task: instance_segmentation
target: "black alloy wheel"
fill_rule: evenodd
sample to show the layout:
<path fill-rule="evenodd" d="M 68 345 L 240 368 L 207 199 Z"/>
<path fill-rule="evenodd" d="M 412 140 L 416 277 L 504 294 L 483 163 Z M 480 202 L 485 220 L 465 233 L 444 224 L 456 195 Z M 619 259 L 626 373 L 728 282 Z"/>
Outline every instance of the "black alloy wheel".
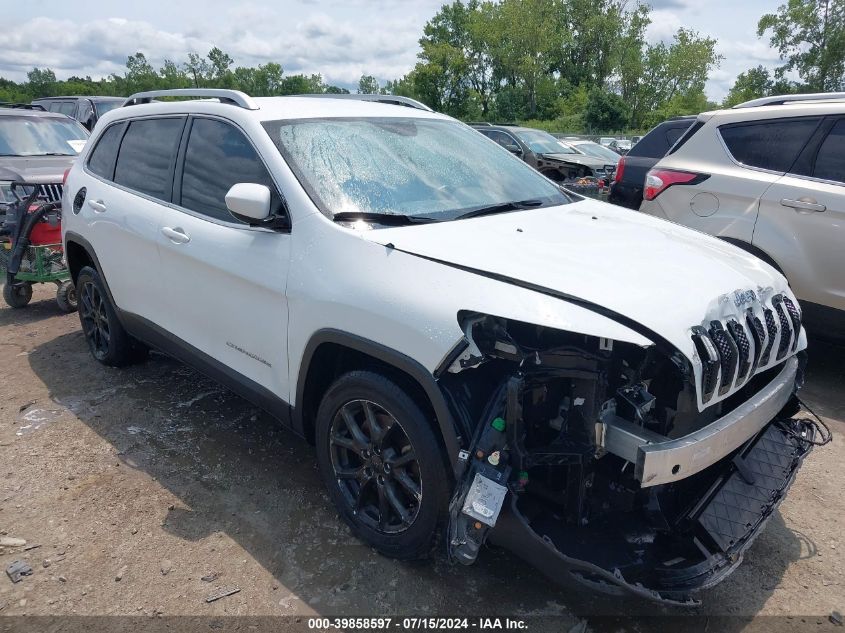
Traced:
<path fill-rule="evenodd" d="M 415 522 L 422 500 L 423 490 L 419 464 L 408 436 L 394 416 L 377 403 L 367 400 L 353 400 L 343 404 L 334 416 L 329 437 L 332 465 L 336 481 L 343 497 L 353 513 L 361 522 L 382 534 L 395 534 L 403 532 Z"/>
<path fill-rule="evenodd" d="M 111 338 L 111 325 L 106 307 L 105 298 L 92 280 L 86 280 L 79 290 L 78 302 L 83 332 L 96 359 L 101 360 L 105 359 L 108 355 Z"/>

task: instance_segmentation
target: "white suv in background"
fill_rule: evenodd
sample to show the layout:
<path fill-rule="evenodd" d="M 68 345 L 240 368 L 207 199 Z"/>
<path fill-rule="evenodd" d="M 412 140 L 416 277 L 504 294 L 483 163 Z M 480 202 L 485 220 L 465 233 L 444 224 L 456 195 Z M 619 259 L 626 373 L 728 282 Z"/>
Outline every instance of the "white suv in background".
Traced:
<path fill-rule="evenodd" d="M 712 234 L 742 247 L 783 272 L 802 304 L 805 322 L 812 333 L 838 338 L 845 337 L 845 93 L 824 95 L 794 95 L 760 99 L 726 110 L 703 113 L 665 157 L 647 174 L 644 200 L 639 210 Z"/>
<path fill-rule="evenodd" d="M 142 360 L 151 345 L 185 361 L 262 407 L 314 444 L 319 469 L 338 512 L 359 538 L 385 554 L 402 558 L 424 557 L 440 539 L 454 561 L 474 563 L 487 537 L 523 555 L 549 575 L 599 588 L 623 588 L 645 598 L 689 603 L 691 592 L 714 584 L 729 574 L 782 499 L 810 445 L 815 430 L 796 414 L 806 341 L 797 302 L 779 272 L 729 244 L 688 229 L 569 193 L 475 130 L 409 99 L 375 95 L 256 98 L 226 89 L 143 92 L 103 117 L 65 182 L 63 231 L 68 263 L 78 290 L 81 327 L 94 358 L 110 366 Z M 210 99 L 152 102 L 153 98 L 178 96 Z"/>

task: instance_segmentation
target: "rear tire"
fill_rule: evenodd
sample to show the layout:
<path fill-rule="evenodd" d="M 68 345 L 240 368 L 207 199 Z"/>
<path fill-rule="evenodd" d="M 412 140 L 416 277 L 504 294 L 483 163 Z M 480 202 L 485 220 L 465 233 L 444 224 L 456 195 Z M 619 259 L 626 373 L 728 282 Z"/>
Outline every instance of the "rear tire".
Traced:
<path fill-rule="evenodd" d="M 80 320 L 86 341 L 94 358 L 104 365 L 118 367 L 138 362 L 146 357 L 147 348 L 136 341 L 126 332 L 119 320 L 100 276 L 94 268 L 86 266 L 79 272 L 76 282 Z"/>
<path fill-rule="evenodd" d="M 60 309 L 66 313 L 71 313 L 76 311 L 78 307 L 76 291 L 73 282 L 69 280 L 65 280 L 58 286 L 56 297 L 56 301 Z"/>
<path fill-rule="evenodd" d="M 6 283 L 3 288 L 3 296 L 4 300 L 8 306 L 14 309 L 18 309 L 26 307 L 31 301 L 33 293 L 32 284 L 28 282 L 18 282 L 13 284 Z"/>
<path fill-rule="evenodd" d="M 424 558 L 432 552 L 448 505 L 447 474 L 442 452 L 428 418 L 417 403 L 400 387 L 386 376 L 368 371 L 353 371 L 338 378 L 325 394 L 317 412 L 316 437 L 318 466 L 331 498 L 345 522 L 350 526 L 354 535 L 384 555 L 400 559 Z"/>

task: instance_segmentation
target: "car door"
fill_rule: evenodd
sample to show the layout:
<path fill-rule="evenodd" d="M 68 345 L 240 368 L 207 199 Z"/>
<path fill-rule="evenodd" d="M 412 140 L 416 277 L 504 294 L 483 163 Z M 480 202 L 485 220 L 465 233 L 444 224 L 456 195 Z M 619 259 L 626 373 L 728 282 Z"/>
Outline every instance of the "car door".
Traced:
<path fill-rule="evenodd" d="M 818 142 L 811 142 L 791 170 L 770 186 L 761 199 L 759 216 L 754 231 L 753 243 L 771 256 L 784 271 L 799 299 L 845 311 L 845 116 L 827 120 L 818 133 Z"/>
<path fill-rule="evenodd" d="M 290 255 L 290 233 L 247 226 L 235 219 L 226 209 L 225 196 L 232 185 L 243 182 L 263 184 L 271 189 L 272 207 L 277 211 L 283 208 L 282 198 L 261 157 L 242 130 L 230 121 L 217 118 L 193 117 L 189 123 L 176 171 L 174 205 L 161 215 L 158 237 L 162 264 L 162 284 L 171 309 L 162 322 L 166 330 L 188 345 L 191 352 L 200 351 L 206 360 L 231 377 L 232 372 L 251 389 L 256 384 L 285 399 L 288 395 L 287 343 L 288 308 L 285 294 Z"/>
<path fill-rule="evenodd" d="M 171 198 L 173 174 L 180 138 L 186 121 L 186 117 L 163 117 L 122 121 L 109 126 L 98 139 L 85 167 L 87 173 L 95 177 L 86 179 L 86 194 L 82 212 L 88 225 L 87 232 L 117 307 L 121 310 L 158 323 L 168 308 L 161 291 L 158 245 L 158 230 L 161 211 Z"/>

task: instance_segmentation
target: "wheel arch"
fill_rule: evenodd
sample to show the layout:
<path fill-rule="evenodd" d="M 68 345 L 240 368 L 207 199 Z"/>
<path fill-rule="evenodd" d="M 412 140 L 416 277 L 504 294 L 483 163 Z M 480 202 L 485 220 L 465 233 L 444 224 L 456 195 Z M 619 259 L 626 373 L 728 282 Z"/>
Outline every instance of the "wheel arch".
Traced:
<path fill-rule="evenodd" d="M 74 232 L 68 231 L 65 235 L 64 246 L 67 263 L 73 283 L 76 284 L 79 272 L 86 266 L 90 266 L 94 268 L 99 275 L 101 280 L 104 285 L 110 302 L 115 306 L 118 320 L 120 321 L 120 310 L 118 309 L 111 292 L 106 276 L 91 244 L 82 236 Z"/>
<path fill-rule="evenodd" d="M 769 254 L 758 247 L 752 244 L 736 238 L 729 237 L 717 236 L 722 240 L 735 246 L 757 257 L 770 265 L 783 275 L 786 276 L 782 268 Z"/>
<path fill-rule="evenodd" d="M 338 376 L 353 369 L 372 369 L 384 371 L 414 395 L 434 418 L 438 439 L 448 459 L 450 468 L 455 468 L 460 444 L 452 413 L 432 373 L 409 356 L 371 340 L 336 329 L 323 329 L 314 333 L 305 347 L 299 369 L 296 387 L 296 397 L 292 420 L 294 429 L 312 443 L 316 440 L 314 422 L 320 397 Z"/>

